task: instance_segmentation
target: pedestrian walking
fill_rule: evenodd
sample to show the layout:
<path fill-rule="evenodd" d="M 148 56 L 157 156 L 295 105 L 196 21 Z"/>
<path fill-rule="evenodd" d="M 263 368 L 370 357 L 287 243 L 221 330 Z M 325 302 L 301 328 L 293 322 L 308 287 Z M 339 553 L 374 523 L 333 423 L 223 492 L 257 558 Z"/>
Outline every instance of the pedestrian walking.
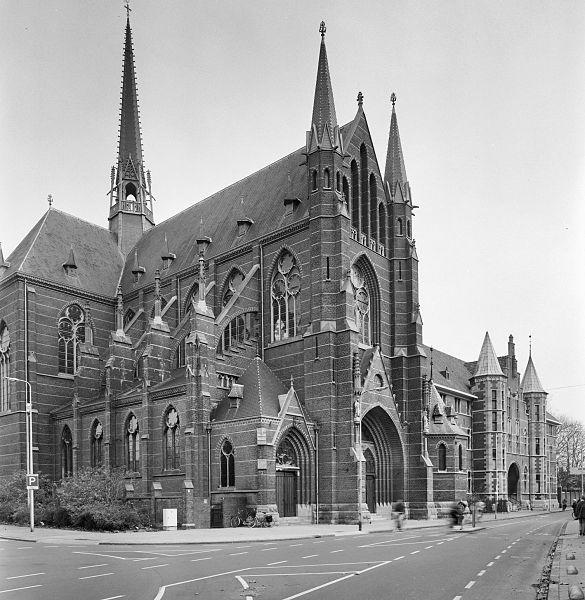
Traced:
<path fill-rule="evenodd" d="M 403 525 L 404 516 L 405 510 L 405 505 L 401 499 L 396 502 L 394 509 L 394 513 L 393 513 L 395 525 L 396 530 L 401 530 Z"/>
<path fill-rule="evenodd" d="M 581 536 L 585 535 L 585 495 L 582 495 L 581 498 L 577 504 L 575 511 L 576 516 L 579 520 L 579 535 Z"/>
<path fill-rule="evenodd" d="M 577 519 L 576 512 L 577 501 L 575 498 L 572 503 L 572 506 L 573 518 Z"/>
<path fill-rule="evenodd" d="M 562 510 L 565 511 L 567 507 L 567 500 L 565 497 L 562 502 Z"/>

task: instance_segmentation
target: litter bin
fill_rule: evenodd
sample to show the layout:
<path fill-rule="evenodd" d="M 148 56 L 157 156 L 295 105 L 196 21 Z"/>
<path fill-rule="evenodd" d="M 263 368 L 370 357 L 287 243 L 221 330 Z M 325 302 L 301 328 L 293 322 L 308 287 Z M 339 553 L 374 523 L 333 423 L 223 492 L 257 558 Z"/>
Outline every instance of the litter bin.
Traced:
<path fill-rule="evenodd" d="M 177 509 L 163 509 L 163 530 L 168 531 L 177 531 Z"/>

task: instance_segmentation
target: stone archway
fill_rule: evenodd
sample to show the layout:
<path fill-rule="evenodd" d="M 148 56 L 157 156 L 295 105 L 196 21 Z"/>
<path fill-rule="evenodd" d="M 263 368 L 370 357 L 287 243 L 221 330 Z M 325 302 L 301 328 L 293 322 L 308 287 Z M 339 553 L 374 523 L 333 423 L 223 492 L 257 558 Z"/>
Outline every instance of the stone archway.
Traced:
<path fill-rule="evenodd" d="M 508 498 L 511 500 L 519 500 L 519 488 L 520 473 L 518 465 L 516 463 L 512 463 L 508 469 L 507 482 Z"/>
<path fill-rule="evenodd" d="M 397 428 L 388 414 L 380 407 L 375 407 L 366 413 L 362 420 L 362 446 L 366 463 L 366 499 L 370 512 L 379 512 L 378 507 L 390 507 L 392 503 L 398 500 L 404 500 L 404 462 L 402 445 Z"/>

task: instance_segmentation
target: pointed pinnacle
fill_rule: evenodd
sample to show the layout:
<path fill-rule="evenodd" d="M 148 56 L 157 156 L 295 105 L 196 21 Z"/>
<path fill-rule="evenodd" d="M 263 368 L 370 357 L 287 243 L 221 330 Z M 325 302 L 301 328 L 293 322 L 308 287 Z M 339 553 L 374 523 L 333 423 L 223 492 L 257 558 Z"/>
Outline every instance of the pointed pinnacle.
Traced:
<path fill-rule="evenodd" d="M 319 29 L 319 33 L 320 32 L 322 37 L 324 37 L 326 32 L 326 26 L 324 21 L 321 21 Z"/>

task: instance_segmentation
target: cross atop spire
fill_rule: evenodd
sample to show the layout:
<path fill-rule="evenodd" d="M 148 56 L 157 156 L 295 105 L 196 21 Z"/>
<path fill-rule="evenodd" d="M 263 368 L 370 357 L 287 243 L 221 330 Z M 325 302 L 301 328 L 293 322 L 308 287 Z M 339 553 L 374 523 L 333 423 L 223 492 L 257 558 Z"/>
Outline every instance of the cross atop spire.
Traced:
<path fill-rule="evenodd" d="M 324 21 L 321 21 L 319 31 L 320 32 L 322 37 L 324 38 L 326 31 L 326 26 Z"/>
<path fill-rule="evenodd" d="M 391 95 L 390 99 L 392 104 L 393 110 L 394 110 L 397 97 L 396 96 L 394 92 Z"/>
<path fill-rule="evenodd" d="M 127 12 L 127 20 L 129 20 L 129 15 L 132 10 L 129 5 L 129 4 L 128 0 L 127 0 L 124 6 Z"/>

